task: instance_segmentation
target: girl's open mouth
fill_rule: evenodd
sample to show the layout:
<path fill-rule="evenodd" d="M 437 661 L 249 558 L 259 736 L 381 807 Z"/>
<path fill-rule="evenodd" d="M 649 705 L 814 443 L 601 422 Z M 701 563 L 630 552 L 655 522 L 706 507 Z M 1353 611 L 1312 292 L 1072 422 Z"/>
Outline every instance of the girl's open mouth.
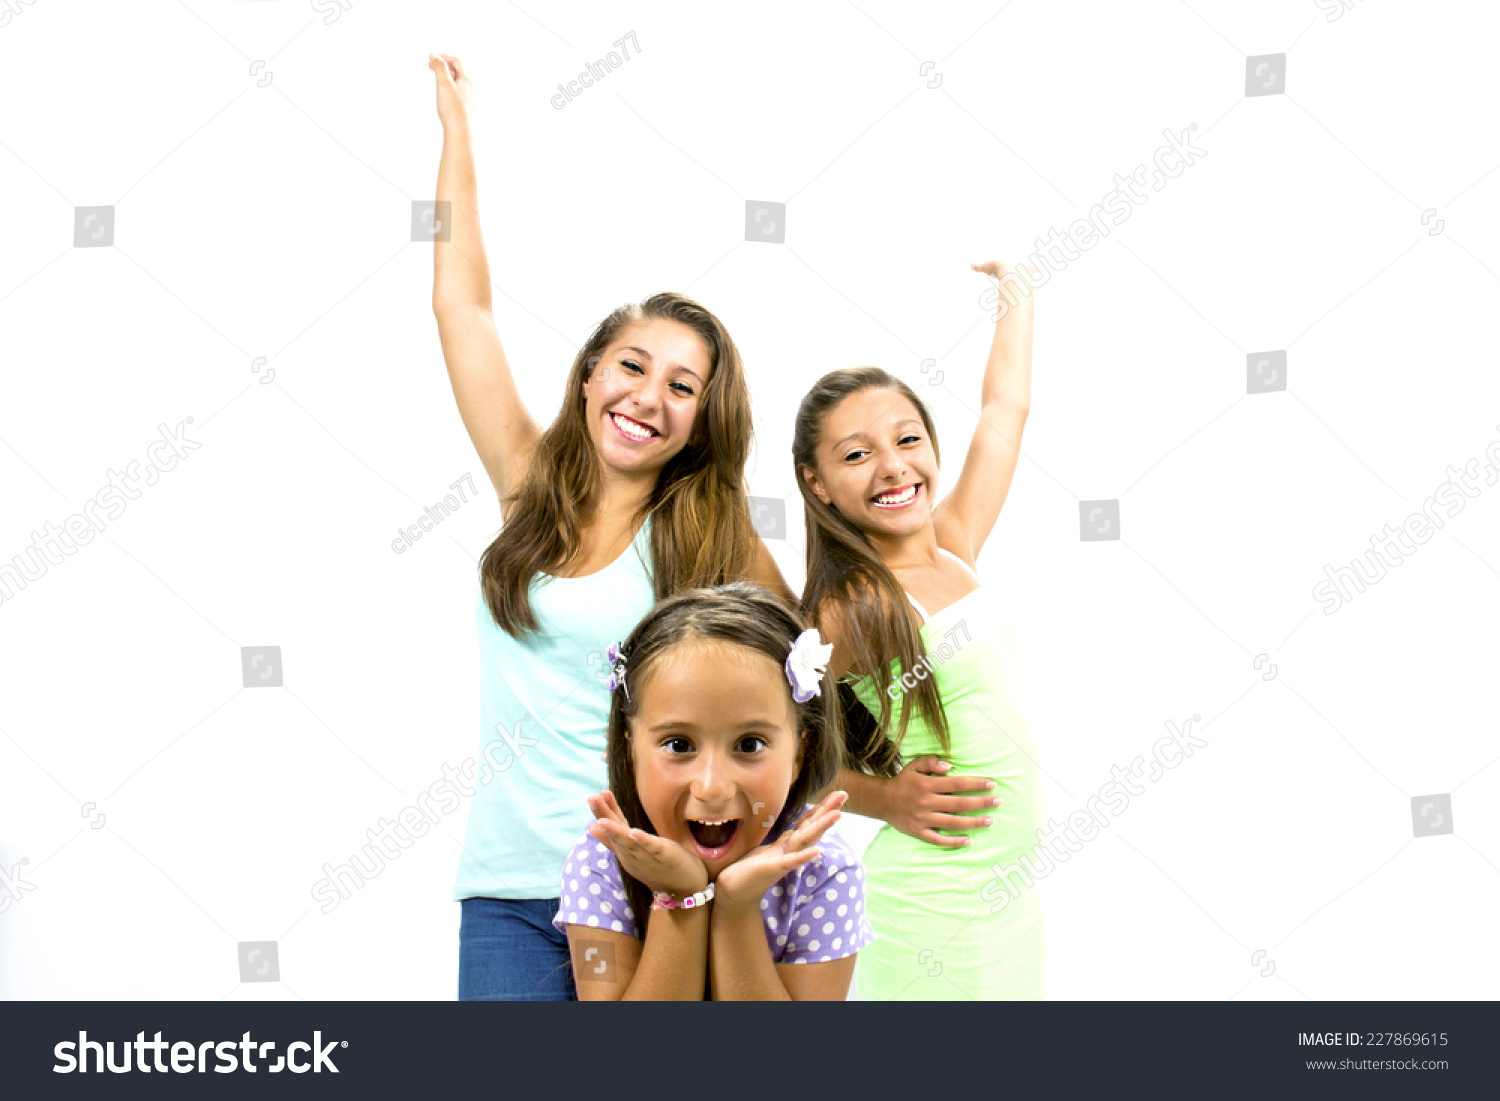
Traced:
<path fill-rule="evenodd" d="M 650 426 L 618 413 L 610 413 L 609 417 L 616 430 L 624 437 L 634 442 L 643 442 L 660 436 L 659 432 Z"/>
<path fill-rule="evenodd" d="M 877 507 L 891 509 L 906 507 L 916 501 L 922 487 L 922 483 L 915 483 L 898 489 L 886 491 L 871 498 L 872 503 Z"/>
<path fill-rule="evenodd" d="M 737 836 L 741 823 L 741 819 L 701 820 L 689 819 L 687 823 L 700 857 L 706 860 L 718 859 L 724 855 Z"/>

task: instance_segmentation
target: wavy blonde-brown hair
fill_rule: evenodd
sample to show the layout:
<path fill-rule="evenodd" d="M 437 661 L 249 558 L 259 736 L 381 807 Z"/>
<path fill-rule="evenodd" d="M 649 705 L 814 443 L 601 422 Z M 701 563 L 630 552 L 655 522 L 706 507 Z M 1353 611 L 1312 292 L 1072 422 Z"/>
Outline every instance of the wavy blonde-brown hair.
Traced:
<path fill-rule="evenodd" d="M 581 532 L 593 518 L 600 494 L 600 463 L 585 419 L 583 385 L 602 358 L 603 352 L 626 328 L 654 320 L 672 320 L 695 330 L 708 350 L 711 370 L 687 444 L 663 468 L 637 519 L 652 518 L 653 584 L 658 600 L 686 588 L 717 585 L 747 577 L 757 541 L 748 510 L 743 474 L 753 437 L 751 410 L 740 353 L 721 321 L 703 306 L 682 294 L 665 292 L 616 309 L 597 326 L 574 359 L 566 384 L 566 399 L 552 424 L 539 436 L 521 485 L 501 503 L 505 524 L 480 561 L 481 586 L 495 622 L 514 638 L 539 629 L 530 598 L 531 581 L 540 573 L 554 573 L 571 562 L 581 549 Z"/>

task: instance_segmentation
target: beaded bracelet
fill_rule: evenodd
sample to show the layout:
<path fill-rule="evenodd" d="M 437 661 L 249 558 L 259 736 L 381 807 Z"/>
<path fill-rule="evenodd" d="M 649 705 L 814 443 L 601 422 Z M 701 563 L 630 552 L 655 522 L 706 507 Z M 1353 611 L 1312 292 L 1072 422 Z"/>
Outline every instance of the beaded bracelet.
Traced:
<path fill-rule="evenodd" d="M 659 891 L 653 892 L 653 910 L 662 909 L 689 909 L 705 905 L 714 898 L 715 890 L 714 885 L 711 881 L 703 890 L 685 897 L 679 901 L 669 893 Z"/>

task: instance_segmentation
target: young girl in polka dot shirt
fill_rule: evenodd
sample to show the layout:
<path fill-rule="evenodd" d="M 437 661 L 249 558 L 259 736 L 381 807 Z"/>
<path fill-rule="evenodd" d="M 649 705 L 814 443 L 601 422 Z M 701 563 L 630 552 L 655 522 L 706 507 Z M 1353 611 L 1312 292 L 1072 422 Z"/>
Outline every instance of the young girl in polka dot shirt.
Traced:
<path fill-rule="evenodd" d="M 846 998 L 858 950 L 875 939 L 864 913 L 864 870 L 850 847 L 832 828 L 847 793 L 835 790 L 813 808 L 806 801 L 837 776 L 841 747 L 836 695 L 819 685 L 829 648 L 778 598 L 755 585 L 736 584 L 684 592 L 659 603 L 616 652 L 607 751 L 610 789 L 588 799 L 596 819 L 565 859 L 556 927 L 566 932 L 579 1000 L 809 1000 Z"/>

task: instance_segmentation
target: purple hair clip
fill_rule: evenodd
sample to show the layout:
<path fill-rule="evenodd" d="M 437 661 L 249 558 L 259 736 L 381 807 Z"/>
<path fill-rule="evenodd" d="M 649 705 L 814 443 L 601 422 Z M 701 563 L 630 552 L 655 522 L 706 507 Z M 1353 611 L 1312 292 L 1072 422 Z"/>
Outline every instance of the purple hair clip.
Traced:
<path fill-rule="evenodd" d="M 610 643 L 606 651 L 606 658 L 613 668 L 605 683 L 608 690 L 612 693 L 617 689 L 623 689 L 628 703 L 629 691 L 625 679 L 626 671 L 625 654 L 620 643 Z"/>

